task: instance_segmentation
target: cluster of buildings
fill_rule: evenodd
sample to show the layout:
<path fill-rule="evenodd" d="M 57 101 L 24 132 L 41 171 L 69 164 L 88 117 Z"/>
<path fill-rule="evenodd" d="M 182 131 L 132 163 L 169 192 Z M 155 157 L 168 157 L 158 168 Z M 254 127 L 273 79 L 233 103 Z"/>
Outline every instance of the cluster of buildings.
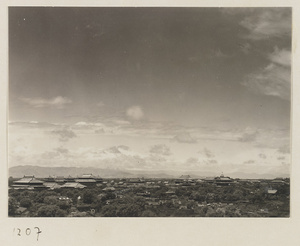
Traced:
<path fill-rule="evenodd" d="M 38 179 L 33 176 L 26 176 L 26 175 L 22 178 L 18 180 L 13 182 L 12 188 L 15 189 L 27 189 L 31 190 L 35 189 L 49 189 L 68 188 L 72 188 L 81 189 L 90 186 L 96 185 L 103 182 L 102 178 L 93 176 L 92 174 L 85 174 L 81 176 L 76 178 L 70 176 L 66 178 L 65 178 L 61 176 L 54 177 L 48 176 L 50 177 L 42 179 Z"/>
<path fill-rule="evenodd" d="M 200 179 L 194 179 L 187 175 L 183 175 L 177 179 L 149 179 L 139 178 L 117 179 L 116 180 L 110 179 L 106 179 L 104 180 L 98 176 L 95 176 L 91 174 L 86 174 L 75 178 L 70 176 L 66 177 L 59 176 L 55 177 L 48 176 L 48 178 L 38 179 L 33 176 L 25 176 L 22 178 L 13 182 L 10 188 L 17 189 L 50 189 L 69 188 L 82 189 L 86 187 L 97 186 L 101 185 L 106 186 L 104 189 L 113 191 L 114 189 L 123 188 L 132 188 L 136 187 L 153 188 L 158 188 L 162 185 L 167 186 L 171 188 L 181 186 L 193 186 L 200 183 L 207 183 L 212 184 L 216 186 L 227 186 L 238 183 L 261 183 L 265 182 L 265 185 L 271 187 L 275 187 L 282 184 L 287 182 L 286 180 L 279 178 L 272 180 L 261 180 L 233 179 L 229 177 L 225 177 L 223 174 L 219 176 L 215 177 Z"/>

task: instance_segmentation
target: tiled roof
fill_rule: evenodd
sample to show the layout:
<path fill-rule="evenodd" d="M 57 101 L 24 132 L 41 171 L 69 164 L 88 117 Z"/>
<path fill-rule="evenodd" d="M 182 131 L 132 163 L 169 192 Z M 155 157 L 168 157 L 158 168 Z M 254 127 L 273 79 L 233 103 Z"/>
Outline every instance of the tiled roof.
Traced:
<path fill-rule="evenodd" d="M 44 185 L 45 186 L 51 189 L 54 189 L 61 188 L 61 185 L 57 184 L 58 183 L 49 182 L 45 182 Z"/>
<path fill-rule="evenodd" d="M 37 178 L 31 177 L 25 177 L 21 179 L 14 182 L 16 184 L 26 183 L 28 184 L 33 183 L 37 183 L 41 184 L 44 182 L 36 179 Z"/>
<path fill-rule="evenodd" d="M 60 187 L 65 188 L 82 188 L 87 187 L 79 183 L 73 182 L 69 182 L 67 183 L 66 183 Z"/>
<path fill-rule="evenodd" d="M 84 174 L 80 177 L 78 178 L 85 178 L 83 179 L 89 178 L 93 178 L 95 177 L 91 174 Z"/>
<path fill-rule="evenodd" d="M 83 182 L 93 183 L 97 182 L 93 179 L 86 179 L 78 178 L 80 179 L 75 179 L 75 182 Z"/>

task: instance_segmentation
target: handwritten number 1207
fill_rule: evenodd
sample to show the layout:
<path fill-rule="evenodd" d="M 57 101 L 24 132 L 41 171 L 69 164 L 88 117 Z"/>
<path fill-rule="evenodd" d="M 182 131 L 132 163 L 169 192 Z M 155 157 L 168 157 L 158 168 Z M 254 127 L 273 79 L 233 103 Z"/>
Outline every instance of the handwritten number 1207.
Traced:
<path fill-rule="evenodd" d="M 14 228 L 14 230 L 12 231 L 16 232 L 17 237 L 18 236 L 20 236 L 24 235 L 24 231 L 22 234 L 22 230 L 19 228 Z M 42 233 L 42 232 L 39 227 L 34 227 L 35 233 L 37 237 L 37 242 L 39 238 L 39 234 Z M 26 237 L 27 236 L 31 235 L 32 232 L 30 228 L 26 228 L 25 233 Z"/>

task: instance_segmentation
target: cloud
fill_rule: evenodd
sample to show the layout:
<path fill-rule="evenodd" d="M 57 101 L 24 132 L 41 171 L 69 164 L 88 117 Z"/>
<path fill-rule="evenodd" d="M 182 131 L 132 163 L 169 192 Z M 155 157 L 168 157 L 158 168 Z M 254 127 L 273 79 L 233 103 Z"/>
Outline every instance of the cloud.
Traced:
<path fill-rule="evenodd" d="M 97 151 L 97 153 L 104 154 L 128 154 L 128 151 L 131 149 L 127 146 L 123 145 L 118 145 L 120 146 L 113 146 L 109 148 L 105 149 L 101 151 Z"/>
<path fill-rule="evenodd" d="M 244 133 L 243 134 L 240 138 L 239 136 L 239 141 L 244 142 L 254 142 L 256 139 L 258 135 L 258 132 L 257 131 L 253 131 L 249 130 Z"/>
<path fill-rule="evenodd" d="M 51 99 L 37 98 L 21 98 L 22 101 L 33 107 L 38 108 L 54 107 L 60 109 L 64 108 L 66 105 L 72 103 L 72 100 L 71 100 L 66 97 L 65 97 L 58 96 Z"/>
<path fill-rule="evenodd" d="M 253 160 L 247 160 L 249 161 L 245 161 L 244 164 L 254 164 L 256 162 Z"/>
<path fill-rule="evenodd" d="M 253 73 L 247 76 L 245 81 L 242 84 L 258 94 L 262 94 L 270 96 L 273 96 L 281 98 L 285 100 L 290 100 L 290 86 L 291 74 L 290 69 L 280 65 L 272 63 L 267 66 L 261 70 Z"/>
<path fill-rule="evenodd" d="M 130 149 L 128 146 L 124 145 L 120 145 L 119 144 L 118 149 L 129 151 Z"/>
<path fill-rule="evenodd" d="M 224 58 L 229 56 L 227 55 L 226 54 L 221 51 L 223 50 L 217 49 L 215 50 L 213 50 L 212 53 L 212 57 L 220 58 Z"/>
<path fill-rule="evenodd" d="M 31 128 L 49 128 L 56 127 L 59 125 L 57 124 L 56 124 L 45 122 L 32 121 L 28 122 L 16 121 L 12 121 L 14 122 L 9 122 L 9 125 L 14 126 L 26 127 Z"/>
<path fill-rule="evenodd" d="M 244 43 L 246 44 L 240 44 L 239 46 L 241 50 L 244 54 L 249 54 L 249 53 L 251 49 L 251 45 L 248 43 Z"/>
<path fill-rule="evenodd" d="M 198 153 L 200 153 L 206 157 L 208 158 L 212 158 L 215 157 L 215 156 L 212 151 L 211 151 L 206 148 L 204 148 L 203 151 L 199 151 Z"/>
<path fill-rule="evenodd" d="M 197 140 L 193 138 L 192 137 L 189 133 L 181 133 L 177 135 L 172 139 L 180 143 L 197 143 Z"/>
<path fill-rule="evenodd" d="M 98 107 L 102 107 L 106 105 L 101 101 L 96 104 Z"/>
<path fill-rule="evenodd" d="M 104 134 L 105 132 L 106 131 L 102 128 L 100 129 L 95 130 L 95 133 L 100 134 Z"/>
<path fill-rule="evenodd" d="M 285 146 L 280 146 L 282 147 L 278 148 L 277 152 L 281 154 L 289 154 L 290 153 L 290 149 L 289 145 L 283 145 Z"/>
<path fill-rule="evenodd" d="M 259 158 L 264 159 L 268 158 L 267 157 L 265 154 L 261 153 L 257 156 L 259 156 Z"/>
<path fill-rule="evenodd" d="M 164 144 L 157 144 L 159 145 L 155 145 L 151 146 L 150 151 L 150 153 L 155 154 L 166 156 L 172 155 L 171 154 L 171 152 L 169 147 Z"/>
<path fill-rule="evenodd" d="M 211 160 L 205 160 L 204 163 L 208 165 L 214 165 L 218 164 L 218 161 L 213 159 L 209 159 Z"/>
<path fill-rule="evenodd" d="M 59 141 L 64 142 L 65 142 L 71 139 L 72 138 L 77 137 L 77 136 L 72 130 L 65 128 L 57 130 L 55 130 L 51 131 L 52 134 L 60 136 L 59 137 Z"/>
<path fill-rule="evenodd" d="M 55 152 L 56 151 L 59 153 L 64 154 L 68 154 L 69 152 L 69 150 L 65 148 L 61 147 L 57 147 L 59 148 L 55 148 Z"/>
<path fill-rule="evenodd" d="M 290 100 L 291 73 L 291 52 L 286 49 L 281 49 L 281 50 L 277 47 L 275 47 L 273 52 L 267 55 L 267 59 L 271 62 L 267 66 L 259 70 L 254 72 L 247 76 L 245 80 L 242 84 L 258 94 L 262 94 L 271 96 L 275 96 L 286 100 Z"/>
<path fill-rule="evenodd" d="M 110 147 L 110 148 L 105 150 L 104 153 L 105 153 L 120 154 L 121 154 L 121 153 L 118 147 L 116 146 L 112 146 L 114 147 Z"/>
<path fill-rule="evenodd" d="M 139 106 L 131 106 L 133 107 L 128 108 L 126 112 L 126 114 L 130 119 L 135 120 L 140 120 L 144 118 L 144 113 L 141 107 Z"/>
<path fill-rule="evenodd" d="M 259 40 L 268 39 L 274 37 L 282 37 L 291 35 L 291 8 L 258 8 L 254 11 L 251 11 L 240 23 L 241 26 L 245 28 L 248 32 L 247 34 L 242 37 L 252 40 Z"/>
<path fill-rule="evenodd" d="M 217 160 L 212 159 L 204 160 L 200 160 L 196 158 L 191 157 L 186 160 L 184 164 L 189 168 L 196 169 L 205 167 L 205 168 L 209 167 L 214 168 L 217 166 L 218 162 Z"/>
<path fill-rule="evenodd" d="M 281 50 L 277 47 L 275 47 L 274 50 L 275 51 L 268 56 L 268 57 L 271 62 L 287 67 L 290 67 L 291 65 L 291 51 L 286 49 L 281 49 Z"/>

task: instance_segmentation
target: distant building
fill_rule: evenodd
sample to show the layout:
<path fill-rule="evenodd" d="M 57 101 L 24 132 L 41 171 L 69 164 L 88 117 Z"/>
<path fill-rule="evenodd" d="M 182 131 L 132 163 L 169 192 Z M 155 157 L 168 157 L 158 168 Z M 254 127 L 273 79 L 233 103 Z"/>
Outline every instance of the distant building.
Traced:
<path fill-rule="evenodd" d="M 65 176 L 58 176 L 55 178 L 55 182 L 62 185 L 62 184 L 66 183 L 66 181 L 64 177 Z"/>
<path fill-rule="evenodd" d="M 204 180 L 204 182 L 209 183 L 214 183 L 215 182 L 215 178 L 213 177 L 206 177 Z"/>
<path fill-rule="evenodd" d="M 187 180 L 191 179 L 191 176 L 189 175 L 182 175 L 181 174 L 180 179 Z"/>
<path fill-rule="evenodd" d="M 13 182 L 12 188 L 13 187 L 15 189 L 43 189 L 47 188 L 43 185 L 44 182 L 35 178 L 34 176 L 29 176 L 23 175 L 25 176 L 21 179 Z"/>
<path fill-rule="evenodd" d="M 69 176 L 65 178 L 65 181 L 68 182 L 74 182 L 75 180 L 75 178 L 69 175 Z"/>
<path fill-rule="evenodd" d="M 46 182 L 55 182 L 55 177 L 53 176 L 48 175 L 50 176 L 44 179 Z"/>
<path fill-rule="evenodd" d="M 82 189 L 86 187 L 86 186 L 79 183 L 73 182 L 68 182 L 66 183 L 60 187 L 63 188 L 69 188 Z"/>
<path fill-rule="evenodd" d="M 60 187 L 62 186 L 54 182 L 44 182 L 43 185 L 47 188 L 51 190 L 62 188 Z"/>
<path fill-rule="evenodd" d="M 219 176 L 221 177 L 216 177 L 215 179 L 215 183 L 218 185 L 224 186 L 229 185 L 234 182 L 233 181 L 230 177 L 225 177 L 223 174 L 223 173 Z"/>
<path fill-rule="evenodd" d="M 75 182 L 78 183 L 79 183 L 86 186 L 92 186 L 96 185 L 97 181 L 96 183 L 95 177 L 91 174 L 84 174 L 80 177 L 75 179 Z"/>

